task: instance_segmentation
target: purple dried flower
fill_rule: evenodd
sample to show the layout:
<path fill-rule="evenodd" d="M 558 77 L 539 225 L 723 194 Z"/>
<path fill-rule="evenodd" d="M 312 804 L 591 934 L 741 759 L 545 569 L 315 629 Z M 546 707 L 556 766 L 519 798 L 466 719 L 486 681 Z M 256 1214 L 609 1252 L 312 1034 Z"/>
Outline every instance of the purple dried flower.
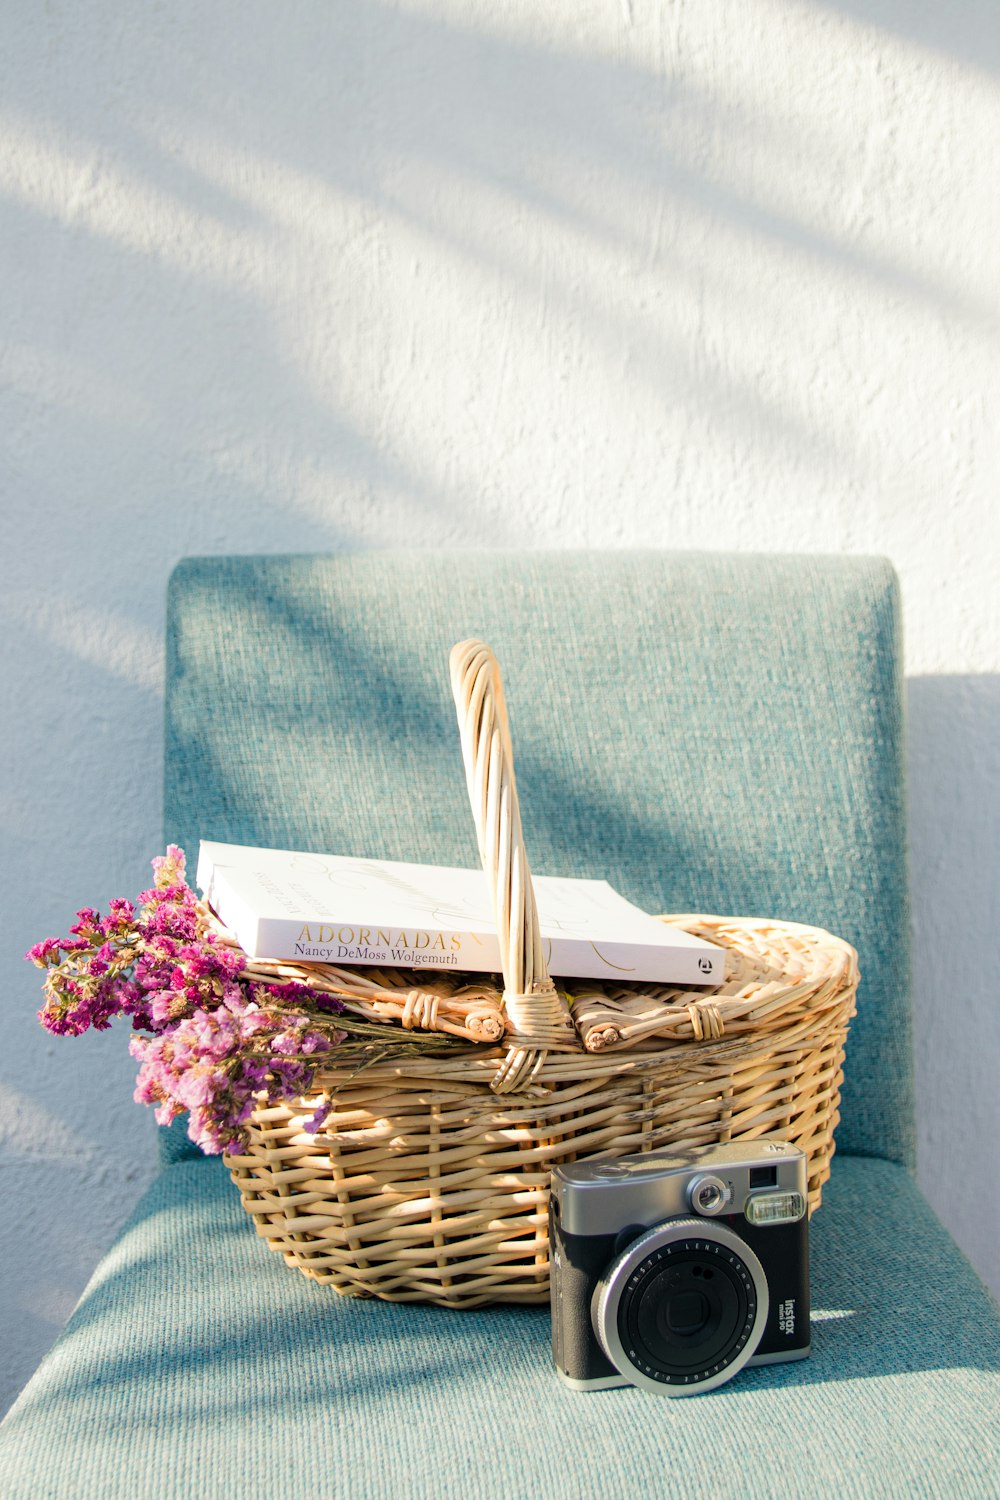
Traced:
<path fill-rule="evenodd" d="M 340 997 L 324 992 L 313 993 L 313 1002 L 320 1011 L 332 1013 L 343 1013 L 346 1006 Z"/>
<path fill-rule="evenodd" d="M 300 1046 L 302 1053 L 308 1056 L 320 1052 L 328 1051 L 333 1044 L 330 1040 L 328 1035 L 312 1031 L 306 1031 L 301 1035 Z M 343 1037 L 343 1033 L 337 1033 L 338 1036 Z"/>
<path fill-rule="evenodd" d="M 322 1128 L 332 1110 L 332 1103 L 328 1100 L 324 1100 L 317 1108 L 314 1113 L 305 1123 L 304 1127 L 307 1132 L 315 1134 Z"/>
<path fill-rule="evenodd" d="M 154 863 L 155 884 L 139 896 L 139 907 L 122 897 L 111 901 L 105 920 L 94 908 L 81 908 L 68 939 L 49 938 L 33 946 L 25 957 L 45 970 L 45 1001 L 38 1018 L 53 1035 L 78 1035 L 90 1028 L 105 1030 L 117 1015 L 129 1016 L 133 1030 L 129 1049 L 140 1064 L 134 1098 L 155 1107 L 157 1120 L 164 1124 L 188 1110 L 190 1136 L 206 1151 L 217 1152 L 245 1143 L 247 1123 L 260 1100 L 275 1102 L 310 1090 L 318 1058 L 344 1040 L 347 1032 L 324 1030 L 315 1013 L 343 1011 L 343 1002 L 298 983 L 268 985 L 243 979 L 246 956 L 205 929 L 194 892 L 185 884 L 183 851 L 171 845 Z"/>

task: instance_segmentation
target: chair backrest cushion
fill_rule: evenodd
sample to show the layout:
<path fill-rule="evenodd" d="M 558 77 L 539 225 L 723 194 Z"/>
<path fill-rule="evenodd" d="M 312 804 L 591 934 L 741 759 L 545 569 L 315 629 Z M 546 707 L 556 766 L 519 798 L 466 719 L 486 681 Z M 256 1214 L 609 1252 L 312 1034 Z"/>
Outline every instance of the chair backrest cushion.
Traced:
<path fill-rule="evenodd" d="M 838 1149 L 908 1162 L 913 1157 L 898 590 L 893 570 L 881 559 L 646 552 L 485 554 L 424 552 L 192 558 L 178 564 L 169 587 L 165 800 L 165 836 L 187 848 L 193 866 L 199 839 L 474 866 L 478 861 L 446 665 L 452 643 L 475 634 L 492 644 L 504 672 L 527 845 L 534 872 L 603 877 L 647 910 L 765 915 L 825 926 L 859 948 L 862 977 L 859 1011 L 849 1040 Z"/>

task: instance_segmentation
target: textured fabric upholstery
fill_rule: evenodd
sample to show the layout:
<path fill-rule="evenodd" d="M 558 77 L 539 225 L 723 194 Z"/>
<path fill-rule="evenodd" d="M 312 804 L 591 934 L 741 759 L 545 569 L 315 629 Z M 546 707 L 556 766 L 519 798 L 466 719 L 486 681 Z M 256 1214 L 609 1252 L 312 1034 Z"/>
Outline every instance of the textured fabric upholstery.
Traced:
<path fill-rule="evenodd" d="M 837 1158 L 825 1204 L 813 1221 L 814 1354 L 804 1362 L 745 1371 L 714 1394 L 675 1402 L 630 1389 L 586 1394 L 565 1390 L 551 1369 L 547 1312 L 499 1307 L 463 1313 L 342 1298 L 292 1272 L 252 1233 L 229 1178 L 215 1162 L 184 1163 L 165 1170 L 98 1271 L 66 1331 L 0 1429 L 0 1491 L 7 1500 L 229 1500 L 235 1496 L 385 1500 L 649 1500 L 752 1500 L 756 1497 L 964 1497 L 995 1497 L 1000 1487 L 990 1436 L 995 1427 L 1000 1341 L 992 1308 L 975 1277 L 901 1169 L 883 1161 Z"/>
<path fill-rule="evenodd" d="M 477 634 L 493 645 L 504 670 L 528 851 L 535 872 L 604 877 L 645 909 L 775 916 L 825 926 L 859 948 L 864 990 L 849 1049 L 839 1149 L 908 1162 L 912 1151 L 912 1121 L 897 589 L 891 569 L 881 560 L 645 553 L 195 558 L 179 565 L 170 584 L 165 831 L 194 855 L 199 838 L 465 865 L 478 862 L 447 672 L 453 642 Z"/>

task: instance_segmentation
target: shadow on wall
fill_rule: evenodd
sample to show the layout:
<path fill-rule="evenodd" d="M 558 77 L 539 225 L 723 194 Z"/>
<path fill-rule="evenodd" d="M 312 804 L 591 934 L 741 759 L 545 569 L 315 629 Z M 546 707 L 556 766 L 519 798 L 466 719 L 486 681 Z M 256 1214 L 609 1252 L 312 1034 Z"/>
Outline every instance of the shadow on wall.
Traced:
<path fill-rule="evenodd" d="M 72 349 L 78 388 L 105 392 L 106 423 L 96 447 L 136 446 L 136 426 L 146 425 L 177 455 L 151 483 L 197 495 L 207 488 L 241 511 L 241 534 L 272 527 L 275 506 L 314 528 L 311 547 L 378 536 L 378 504 L 399 497 L 461 542 L 475 536 L 462 449 L 490 443 L 505 374 L 502 327 L 488 345 L 493 376 L 472 394 L 468 425 L 459 418 L 468 393 L 456 389 L 444 432 L 416 399 L 423 380 L 441 390 L 440 364 L 452 351 L 413 315 L 423 299 L 449 304 L 434 273 L 481 282 L 484 310 L 518 301 L 519 326 L 539 325 L 518 356 L 519 386 L 549 380 L 565 359 L 607 367 L 608 380 L 634 382 L 664 403 L 762 449 L 777 448 L 824 470 L 850 474 L 858 461 L 850 442 L 797 405 L 790 383 L 742 376 L 671 311 L 705 298 L 770 318 L 770 295 L 733 269 L 738 242 L 787 251 L 869 288 L 977 326 L 994 313 L 919 265 L 880 251 L 849 230 L 816 229 L 814 214 L 718 169 L 719 153 L 764 158 L 768 177 L 812 182 L 841 170 L 821 135 L 796 139 L 733 96 L 709 95 L 664 58 L 659 72 L 626 54 L 602 59 L 402 12 L 375 1 L 362 7 L 306 7 L 289 27 L 260 5 L 247 7 L 238 31 L 136 15 L 111 42 L 86 36 L 69 66 L 74 32 L 52 40 L 55 73 L 90 70 L 92 88 L 49 89 L 40 114 L 34 28 L 13 35 L 4 105 L 35 134 L 29 145 L 60 188 L 7 200 L 10 285 L 34 245 L 56 297 L 85 275 L 90 296 L 34 327 L 32 357 L 59 363 Z M 62 440 L 82 453 L 95 445 L 94 423 L 65 408 Z M 947 45 L 955 29 L 929 12 L 914 28 Z M 334 520 L 342 487 L 375 512 Z M 794 362 L 810 338 L 795 313 L 784 328 Z M 485 479 L 500 543 L 519 540 Z M 83 304 L 99 319 L 101 337 L 73 339 Z M 659 302 L 627 289 L 654 269 Z M 218 550 L 226 526 L 201 539 L 180 550 Z M 854 5 L 847 12 L 878 26 L 883 7 Z M 627 293 L 609 295 L 610 251 Z M 717 235 L 731 245 L 728 259 L 711 256 Z M 129 88 L 144 95 L 142 112 L 128 109 Z M 303 306 L 315 310 L 303 338 Z"/>
<path fill-rule="evenodd" d="M 1000 1008 L 997 1004 L 997 977 L 1000 967 L 1000 675 L 932 676 L 911 679 L 908 683 L 910 866 L 914 937 L 914 1006 L 918 1097 L 933 1095 L 937 1108 L 918 1112 L 918 1160 L 968 1162 L 971 1143 L 994 1143 L 1000 1136 L 1000 1110 L 996 1082 L 1000 1051 Z M 995 1294 L 1000 1293 L 1000 1209 L 993 1195 L 969 1194 L 965 1171 L 957 1170 L 923 1182 L 924 1189 L 961 1244 L 975 1247 L 977 1265 Z M 961 914 L 961 930 L 948 924 Z"/>
<path fill-rule="evenodd" d="M 994 1069 L 1000 1054 L 1000 1011 L 996 1006 L 995 977 L 1000 968 L 1000 880 L 997 869 L 1000 827 L 1000 675 L 916 677 L 908 681 L 910 879 L 917 955 L 914 987 L 927 1035 L 943 1038 L 943 1031 L 971 1028 L 987 1033 L 991 1023 L 996 1044 L 986 1059 Z M 968 920 L 961 934 L 946 929 L 941 913 L 964 912 Z M 982 1109 L 997 1109 L 995 1092 L 980 1101 Z"/>
<path fill-rule="evenodd" d="M 821 0 L 814 8 L 840 14 L 867 27 L 879 30 L 988 74 L 1000 74 L 1000 29 L 992 0 L 976 0 L 945 7 L 932 0 L 923 0 L 910 4 L 897 0 Z"/>

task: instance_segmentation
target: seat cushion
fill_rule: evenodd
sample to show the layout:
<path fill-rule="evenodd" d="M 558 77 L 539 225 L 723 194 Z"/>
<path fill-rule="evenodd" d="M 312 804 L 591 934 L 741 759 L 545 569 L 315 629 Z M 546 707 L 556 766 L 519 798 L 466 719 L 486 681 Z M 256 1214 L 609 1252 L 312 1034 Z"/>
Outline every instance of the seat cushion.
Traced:
<path fill-rule="evenodd" d="M 617 1497 L 890 1496 L 995 1496 L 1000 1488 L 990 1436 L 1000 1394 L 1000 1321 L 976 1277 L 901 1168 L 875 1159 L 840 1158 L 812 1229 L 813 1355 L 803 1362 L 747 1370 L 711 1395 L 674 1401 L 630 1389 L 578 1394 L 563 1387 L 552 1372 L 547 1310 L 499 1307 L 470 1312 L 342 1299 L 290 1269 L 255 1236 L 228 1176 L 216 1161 L 183 1162 L 164 1170 L 99 1268 L 62 1336 L 0 1427 L 0 1492 L 9 1500 L 78 1496 L 93 1500 L 257 1496 L 445 1497 L 613 1500 Z"/>

